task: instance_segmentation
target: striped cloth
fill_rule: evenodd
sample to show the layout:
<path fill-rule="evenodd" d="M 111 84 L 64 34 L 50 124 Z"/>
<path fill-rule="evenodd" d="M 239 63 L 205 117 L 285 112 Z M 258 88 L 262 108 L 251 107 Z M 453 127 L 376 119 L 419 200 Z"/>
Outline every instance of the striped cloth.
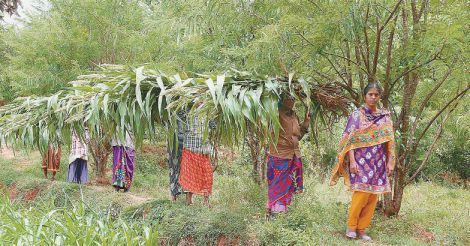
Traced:
<path fill-rule="evenodd" d="M 182 119 L 185 123 L 185 128 L 183 140 L 183 147 L 195 153 L 207 154 L 211 155 L 213 151 L 213 147 L 208 141 L 204 141 L 204 130 L 203 132 L 205 120 L 200 119 L 196 116 L 192 117 L 187 117 L 187 115 L 183 115 Z M 215 122 L 211 120 L 209 122 L 209 130 L 215 129 Z"/>

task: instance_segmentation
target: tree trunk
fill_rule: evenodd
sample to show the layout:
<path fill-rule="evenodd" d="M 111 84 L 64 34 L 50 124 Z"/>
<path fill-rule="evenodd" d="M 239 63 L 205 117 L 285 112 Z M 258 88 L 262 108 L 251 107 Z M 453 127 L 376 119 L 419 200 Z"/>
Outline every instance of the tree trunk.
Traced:
<path fill-rule="evenodd" d="M 246 140 L 248 145 L 250 149 L 250 153 L 252 162 L 252 174 L 254 179 L 256 183 L 261 184 L 266 178 L 266 168 L 265 168 L 262 156 L 262 151 L 263 149 L 258 138 L 255 135 L 255 134 L 251 128 L 247 132 Z"/>
<path fill-rule="evenodd" d="M 403 167 L 403 165 L 397 165 L 396 169 L 395 174 L 391 180 L 392 186 L 392 193 L 389 193 L 384 196 L 384 213 L 387 217 L 396 216 L 399 212 L 401 208 L 401 204 L 403 196 L 405 185 L 406 187 L 405 181 L 406 171 Z"/>
<path fill-rule="evenodd" d="M 394 176 L 391 180 L 392 190 L 392 194 L 384 196 L 384 209 L 385 215 L 389 216 L 398 215 L 401 206 L 401 202 L 405 185 L 406 166 L 407 152 L 406 148 L 408 140 L 409 128 L 409 122 L 411 110 L 412 100 L 414 96 L 414 92 L 413 87 L 417 88 L 411 84 L 417 83 L 417 76 L 408 74 L 404 76 L 404 88 L 402 110 L 396 126 L 401 134 L 402 140 L 397 157 L 396 164 L 396 169 Z M 405 7 L 402 11 L 403 31 L 403 35 L 402 39 L 404 48 L 408 47 L 409 40 L 408 25 L 408 13 Z M 405 71 L 407 71 L 409 66 L 405 66 Z"/>
<path fill-rule="evenodd" d="M 388 216 L 393 216 L 398 214 L 401 208 L 401 204 L 406 183 L 406 178 L 408 170 L 408 164 L 411 160 L 412 154 L 410 150 L 413 145 L 414 139 L 414 132 L 410 130 L 410 119 L 412 108 L 412 104 L 420 78 L 418 70 L 413 70 L 413 71 L 404 76 L 404 84 L 402 110 L 396 126 L 401 134 L 401 143 L 399 147 L 398 157 L 396 165 L 396 170 L 392 182 L 392 196 L 389 195 L 385 196 L 384 207 L 385 214 Z M 420 17 L 416 12 L 415 3 L 412 1 L 412 21 L 413 27 L 411 36 L 414 43 L 419 43 L 421 36 L 421 27 L 419 21 Z M 409 25 L 408 10 L 404 7 L 402 11 L 403 29 L 403 33 L 402 37 L 403 47 L 405 50 L 409 45 Z M 410 64 L 405 65 L 405 71 L 409 71 Z"/>
<path fill-rule="evenodd" d="M 101 184 L 109 184 L 110 182 L 106 176 L 107 167 L 107 163 L 109 155 L 111 152 L 111 145 L 107 142 L 109 141 L 104 141 L 90 140 L 90 148 L 89 148 L 93 158 L 95 164 L 94 169 L 96 183 Z"/>

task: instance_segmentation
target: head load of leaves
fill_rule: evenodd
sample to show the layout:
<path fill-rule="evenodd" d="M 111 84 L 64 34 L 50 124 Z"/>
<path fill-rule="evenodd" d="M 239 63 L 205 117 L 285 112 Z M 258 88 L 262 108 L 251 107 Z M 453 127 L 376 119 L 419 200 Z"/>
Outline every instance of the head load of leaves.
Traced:
<path fill-rule="evenodd" d="M 292 74 L 287 77 L 264 77 L 234 70 L 227 71 L 218 75 L 194 74 L 190 76 L 184 72 L 171 76 L 167 76 L 157 70 L 148 69 L 143 66 L 132 68 L 119 65 L 103 65 L 101 72 L 80 76 L 70 83 L 72 87 L 48 97 L 28 97 L 18 98 L 10 104 L 0 107 L 0 138 L 12 143 L 43 148 L 49 144 L 56 144 L 60 142 L 69 142 L 72 128 L 81 133 L 86 126 L 92 135 L 99 133 L 124 139 L 126 130 L 132 132 L 138 145 L 145 137 L 151 139 L 156 129 L 156 124 L 164 124 L 170 130 L 175 130 L 177 111 L 188 110 L 190 115 L 197 115 L 202 119 L 215 121 L 217 126 L 213 135 L 221 144 L 237 145 L 248 129 L 252 129 L 262 142 L 266 143 L 278 135 L 280 126 L 278 116 L 278 102 L 282 93 L 294 94 L 312 114 L 311 124 L 316 130 L 319 119 L 323 124 L 328 125 L 347 111 L 350 105 L 350 99 L 343 94 L 341 89 L 329 84 L 319 85 L 307 79 L 300 78 L 296 79 Z"/>

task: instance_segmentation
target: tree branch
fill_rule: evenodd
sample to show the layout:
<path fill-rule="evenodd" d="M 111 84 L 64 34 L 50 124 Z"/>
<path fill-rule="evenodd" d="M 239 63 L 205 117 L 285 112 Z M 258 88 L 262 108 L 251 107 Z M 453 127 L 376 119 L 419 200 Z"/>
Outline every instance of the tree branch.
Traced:
<path fill-rule="evenodd" d="M 347 85 L 340 83 L 336 82 L 335 84 L 336 84 L 346 90 L 347 90 L 354 100 L 353 103 L 357 106 L 361 105 L 360 104 L 360 102 L 358 100 L 358 93 L 351 87 L 350 87 Z"/>
<path fill-rule="evenodd" d="M 428 64 L 432 62 L 438 58 L 441 51 L 442 51 L 442 47 L 440 51 L 439 51 L 435 54 L 428 60 L 421 64 L 419 64 L 416 66 L 410 69 L 405 71 L 401 74 L 393 81 L 391 85 L 390 90 L 392 90 L 395 84 L 404 76 L 415 70 Z"/>
<path fill-rule="evenodd" d="M 416 7 L 417 3 L 416 0 L 412 0 L 411 2 L 412 12 L 413 18 L 413 22 L 416 23 L 419 19 L 418 15 L 417 6 Z"/>
<path fill-rule="evenodd" d="M 375 82 L 376 80 L 376 74 L 378 62 L 379 53 L 381 41 L 381 30 L 379 26 L 378 16 L 377 19 L 376 24 L 377 32 L 376 37 L 374 54 L 374 58 L 372 66 L 372 76 L 374 79 Z"/>
<path fill-rule="evenodd" d="M 350 62 L 355 65 L 360 69 L 367 73 L 367 70 L 362 67 L 361 65 L 354 61 L 346 57 L 339 55 L 327 52 L 321 51 L 321 54 L 325 54 L 335 56 L 339 58 L 341 58 L 349 62 Z"/>
<path fill-rule="evenodd" d="M 360 49 L 358 45 L 358 43 L 356 40 L 355 49 L 355 54 L 356 60 L 359 64 L 361 61 L 361 54 Z M 359 75 L 360 90 L 361 92 L 364 88 L 364 77 L 362 72 L 360 71 L 359 70 L 358 77 Z M 363 98 L 359 97 L 359 101 L 360 100 Z"/>
<path fill-rule="evenodd" d="M 417 146 L 422 138 L 423 138 L 427 131 L 434 122 L 445 110 L 450 105 L 455 101 L 461 97 L 465 96 L 465 95 L 468 91 L 470 88 L 470 84 L 468 84 L 466 88 L 461 92 L 459 93 L 446 104 L 430 121 L 419 137 L 416 141 L 415 146 Z"/>
<path fill-rule="evenodd" d="M 387 108 L 388 108 L 390 92 L 390 82 L 391 72 L 392 54 L 393 42 L 394 38 L 395 28 L 398 17 L 398 15 L 396 15 L 394 19 L 394 21 L 391 31 L 390 29 L 390 34 L 388 40 L 386 62 L 386 70 L 384 84 L 384 95 L 383 97 L 385 101 L 384 105 L 386 109 Z"/>
<path fill-rule="evenodd" d="M 329 81 L 333 80 L 333 79 L 322 73 L 314 69 L 312 69 L 317 75 Z"/>
<path fill-rule="evenodd" d="M 416 118 L 415 125 L 417 124 L 417 120 L 421 117 L 422 112 L 423 112 L 426 105 L 431 98 L 434 94 L 442 85 L 447 79 L 452 72 L 452 68 L 449 68 L 442 78 L 433 88 L 426 96 L 421 105 L 417 113 Z M 413 128 L 416 129 L 416 126 Z"/>
<path fill-rule="evenodd" d="M 428 161 L 430 156 L 433 152 L 433 150 L 436 144 L 442 133 L 443 128 L 450 115 L 455 109 L 458 104 L 458 102 L 454 104 L 454 105 L 447 113 L 439 127 L 430 146 L 428 146 L 424 159 L 418 168 L 411 177 L 407 180 L 406 185 L 407 185 L 413 181 L 424 168 Z"/>
<path fill-rule="evenodd" d="M 393 16 L 397 11 L 400 4 L 401 4 L 402 0 L 399 0 L 395 6 L 393 10 L 386 20 L 382 26 L 380 26 L 377 16 L 377 20 L 376 27 L 377 25 L 376 41 L 373 64 L 372 71 L 372 75 L 374 79 L 375 80 L 378 63 L 379 52 L 381 41 L 382 32 Z"/>
<path fill-rule="evenodd" d="M 367 25 L 369 14 L 369 9 L 370 5 L 368 3 L 366 11 L 366 15 L 363 27 L 363 29 L 365 40 L 366 52 L 365 57 L 363 57 L 368 73 L 368 80 L 370 83 L 370 77 L 371 73 L 370 68 L 370 58 L 369 60 L 370 53 L 368 37 L 367 29 Z"/>
<path fill-rule="evenodd" d="M 351 69 L 351 61 L 350 56 L 351 58 L 351 52 L 349 44 L 350 43 L 346 41 L 345 43 L 346 47 L 346 50 L 347 66 L 346 65 L 347 72 L 348 86 L 351 87 L 353 86 L 353 81 Z"/>
<path fill-rule="evenodd" d="M 347 86 L 352 89 L 349 92 L 353 99 L 354 99 L 355 103 L 359 104 L 359 94 L 351 88 L 353 88 L 353 75 L 351 69 L 351 49 L 350 45 L 348 41 L 345 42 L 346 49 L 346 53 L 347 63 L 346 67 L 348 84 Z"/>
<path fill-rule="evenodd" d="M 423 0 L 421 6 L 418 16 L 419 20 L 421 18 L 423 14 L 427 4 L 428 3 L 430 2 L 427 0 Z"/>
<path fill-rule="evenodd" d="M 330 57 L 326 56 L 323 55 L 328 61 L 337 74 L 341 79 L 344 83 L 344 84 L 348 84 L 346 80 L 342 75 L 338 69 L 337 69 L 333 63 L 329 58 Z"/>
<path fill-rule="evenodd" d="M 319 9 L 319 10 L 323 11 L 323 10 L 317 3 L 316 4 L 314 0 L 308 0 L 308 2 L 309 2 Z"/>
<path fill-rule="evenodd" d="M 382 26 L 381 25 L 380 32 L 381 32 L 392 18 L 394 14 L 398 11 L 399 7 L 402 2 L 402 0 L 399 0 L 395 6 L 393 10 L 388 17 Z"/>

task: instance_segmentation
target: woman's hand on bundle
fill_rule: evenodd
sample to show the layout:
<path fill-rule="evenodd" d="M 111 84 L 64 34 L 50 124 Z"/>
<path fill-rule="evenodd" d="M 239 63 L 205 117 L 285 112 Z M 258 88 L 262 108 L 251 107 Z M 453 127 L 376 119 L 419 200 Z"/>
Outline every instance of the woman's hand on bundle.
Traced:
<path fill-rule="evenodd" d="M 311 118 L 309 109 L 308 111 L 307 109 L 305 115 L 304 120 L 302 126 L 306 129 L 308 129 L 310 122 Z"/>

